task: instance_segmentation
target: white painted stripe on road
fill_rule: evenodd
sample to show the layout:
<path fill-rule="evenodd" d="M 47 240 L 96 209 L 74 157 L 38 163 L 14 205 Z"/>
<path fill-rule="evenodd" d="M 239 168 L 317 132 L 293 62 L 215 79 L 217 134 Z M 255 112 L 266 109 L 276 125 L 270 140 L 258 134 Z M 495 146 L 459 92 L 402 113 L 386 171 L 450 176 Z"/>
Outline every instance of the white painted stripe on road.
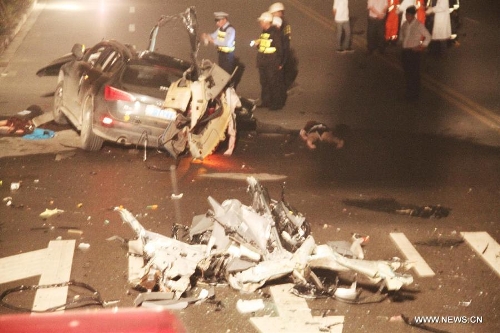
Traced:
<path fill-rule="evenodd" d="M 133 6 L 129 7 L 129 13 L 133 14 L 134 12 L 135 14 L 135 8 L 136 7 Z"/>
<path fill-rule="evenodd" d="M 129 32 L 135 32 L 135 24 L 129 24 Z"/>
<path fill-rule="evenodd" d="M 245 180 L 249 177 L 253 177 L 260 181 L 270 181 L 283 180 L 288 177 L 285 175 L 274 174 L 262 173 L 253 174 L 249 173 L 207 173 L 205 174 L 201 174 L 198 176 L 205 178 L 227 179 L 238 180 Z"/>
<path fill-rule="evenodd" d="M 46 256 L 43 261 L 44 263 L 39 281 L 39 285 L 47 285 L 67 282 L 70 281 L 71 270 L 75 244 L 75 240 L 60 240 L 56 241 L 51 241 L 47 249 Z M 33 310 L 42 311 L 59 305 L 66 304 L 68 287 L 64 287 L 43 289 L 38 289 L 36 293 L 33 308 Z"/>
<path fill-rule="evenodd" d="M 403 253 L 407 259 L 407 260 L 411 262 L 413 267 L 419 276 L 424 277 L 430 277 L 435 275 L 435 274 L 418 252 L 403 233 L 390 233 L 390 235 L 393 240 Z"/>
<path fill-rule="evenodd" d="M 500 276 L 500 245 L 486 232 L 461 232 L 461 235 L 474 251 L 481 256 L 492 269 L 496 271 L 497 275 Z"/>
<path fill-rule="evenodd" d="M 254 317 L 249 319 L 257 330 L 262 333 L 275 333 L 279 332 L 294 333 L 313 333 L 322 332 L 341 333 L 343 329 L 344 316 L 312 316 L 306 300 L 290 293 L 290 289 L 294 286 L 291 284 L 286 284 L 269 287 L 279 315 L 278 317 Z"/>
<path fill-rule="evenodd" d="M 44 260 L 46 256 L 47 249 L 42 249 L 38 250 L 25 253 L 2 258 L 0 258 L 0 284 L 18 280 L 35 276 L 40 275 L 42 270 L 42 266 L 45 265 Z"/>
<path fill-rule="evenodd" d="M 143 253 L 142 248 L 143 248 L 141 239 L 133 240 L 128 242 L 129 246 L 129 257 L 128 261 L 129 267 L 129 281 L 133 281 L 142 278 L 142 268 L 144 265 L 144 261 L 142 257 Z"/>

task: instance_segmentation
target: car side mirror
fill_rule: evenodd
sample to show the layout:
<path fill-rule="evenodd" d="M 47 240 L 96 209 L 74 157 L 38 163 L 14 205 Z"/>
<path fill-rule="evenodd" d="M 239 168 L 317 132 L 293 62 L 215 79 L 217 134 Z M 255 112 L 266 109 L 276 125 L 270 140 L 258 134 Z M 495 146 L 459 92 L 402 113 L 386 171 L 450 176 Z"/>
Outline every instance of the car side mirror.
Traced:
<path fill-rule="evenodd" d="M 77 60 L 79 60 L 83 59 L 84 54 L 85 50 L 85 46 L 82 44 L 76 43 L 78 44 L 74 44 L 71 51 Z"/>

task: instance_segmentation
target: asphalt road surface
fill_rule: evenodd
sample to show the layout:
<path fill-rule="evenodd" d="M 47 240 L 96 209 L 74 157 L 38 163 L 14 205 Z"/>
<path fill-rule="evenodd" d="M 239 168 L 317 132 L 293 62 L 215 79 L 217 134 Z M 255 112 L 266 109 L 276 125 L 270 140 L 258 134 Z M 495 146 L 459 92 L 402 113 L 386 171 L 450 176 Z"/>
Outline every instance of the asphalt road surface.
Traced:
<path fill-rule="evenodd" d="M 350 240 L 353 232 L 371 235 L 365 249 L 367 259 L 412 258 L 420 267 L 409 270 L 415 280 L 412 286 L 377 303 L 354 305 L 331 299 L 306 300 L 297 298 L 291 311 L 280 297 L 280 288 L 291 281 L 285 279 L 251 294 L 243 294 L 222 286 L 216 288 L 216 303 L 208 302 L 173 311 L 190 332 L 292 332 L 285 324 L 300 321 L 305 327 L 294 326 L 297 332 L 319 332 L 331 323 L 330 332 L 418 332 L 403 322 L 400 315 L 429 318 L 429 327 L 448 332 L 495 332 L 499 324 L 499 273 L 500 159 L 498 127 L 498 73 L 498 39 L 497 15 L 465 2 L 460 47 L 449 49 L 445 58 L 426 58 L 424 97 L 419 103 L 408 104 L 401 96 L 397 49 L 390 49 L 387 57 L 364 55 L 364 1 L 351 1 L 357 36 L 353 55 L 336 55 L 328 1 L 285 1 L 301 63 L 299 85 L 280 114 L 258 109 L 255 114 L 266 130 L 283 127 L 296 130 L 309 118 L 335 123 L 344 122 L 353 129 L 342 151 L 323 146 L 312 152 L 293 134 L 240 131 L 235 152 L 230 158 L 217 153 L 198 164 L 186 156 L 178 161 L 155 151 L 144 151 L 107 144 L 100 152 L 90 153 L 75 149 L 78 137 L 69 127 L 46 126 L 64 134 L 64 142 L 27 144 L 20 138 L 0 138 L 2 153 L 0 160 L 0 208 L 0 291 L 22 285 L 35 285 L 58 274 L 89 284 L 99 292 L 105 301 L 118 300 L 118 308 L 131 307 L 138 293 L 128 285 L 128 249 L 120 242 L 107 240 L 115 235 L 129 240 L 135 236 L 112 208 L 123 205 L 149 230 L 169 236 L 174 223 L 190 224 L 193 216 L 207 212 L 209 195 L 220 201 L 235 198 L 250 205 L 244 175 L 253 174 L 270 179 L 263 182 L 273 198 L 279 198 L 283 178 L 286 182 L 286 199 L 312 223 L 312 234 L 319 245 L 333 240 Z M 252 97 L 259 96 L 258 77 L 253 69 L 254 53 L 244 49 L 245 42 L 259 33 L 256 19 L 269 4 L 261 0 L 242 11 L 243 2 L 218 1 L 214 4 L 198 1 L 91 1 L 79 2 L 41 1 L 23 33 L 3 55 L 0 82 L 1 115 L 8 116 L 35 104 L 48 113 L 53 99 L 47 96 L 55 84 L 54 78 L 37 78 L 33 73 L 54 58 L 69 51 L 75 41 L 91 45 L 102 38 L 116 38 L 145 48 L 149 31 L 159 15 L 182 12 L 187 6 L 196 5 L 205 30 L 214 30 L 211 12 L 226 9 L 238 25 L 242 59 L 248 64 L 240 93 Z M 394 207 L 423 206 L 428 205 L 449 208 L 449 215 L 441 218 L 424 218 L 394 213 Z M 173 28 L 169 37 L 180 41 L 162 44 L 163 51 L 182 56 L 188 47 L 185 33 Z M 235 309 L 238 299 L 263 299 L 266 308 L 250 314 L 241 314 Z M 8 296 L 9 301 L 29 308 L 41 300 L 33 291 Z M 182 199 L 174 201 L 171 165 L 176 165 L 176 180 Z M 60 267 L 43 249 L 56 251 L 67 265 Z M 39 216 L 46 208 L 65 211 L 44 220 Z M 377 289 L 363 284 L 363 298 L 372 295 Z M 57 252 L 53 244 L 69 244 L 71 251 Z M 201 49 L 201 57 L 215 57 L 213 50 Z M 0 314 L 14 313 L 6 307 L 0 307 Z M 10 190 L 11 183 L 20 183 L 18 190 Z M 346 275 L 345 284 L 354 277 Z M 472 62 L 471 53 L 479 59 Z"/>

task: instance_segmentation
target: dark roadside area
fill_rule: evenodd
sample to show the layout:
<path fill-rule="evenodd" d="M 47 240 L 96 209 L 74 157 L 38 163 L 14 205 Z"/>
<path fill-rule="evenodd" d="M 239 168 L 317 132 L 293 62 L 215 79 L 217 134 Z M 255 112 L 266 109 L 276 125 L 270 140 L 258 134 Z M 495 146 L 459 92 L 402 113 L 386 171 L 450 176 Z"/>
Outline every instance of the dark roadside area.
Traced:
<path fill-rule="evenodd" d="M 34 5 L 36 4 L 36 0 L 0 0 L 0 55 L 5 50 L 14 38 L 21 28 Z"/>

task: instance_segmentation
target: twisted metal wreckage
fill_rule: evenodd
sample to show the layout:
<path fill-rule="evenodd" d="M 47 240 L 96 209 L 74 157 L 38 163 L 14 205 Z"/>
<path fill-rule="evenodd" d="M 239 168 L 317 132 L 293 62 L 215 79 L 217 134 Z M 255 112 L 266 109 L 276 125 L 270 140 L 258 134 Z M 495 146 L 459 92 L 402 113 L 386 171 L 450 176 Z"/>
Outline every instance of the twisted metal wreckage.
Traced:
<path fill-rule="evenodd" d="M 380 292 L 384 287 L 389 291 L 395 291 L 412 283 L 414 278 L 410 275 L 395 272 L 406 264 L 398 260 L 365 260 L 362 247 L 365 237 L 355 237 L 352 243 L 344 242 L 330 242 L 318 246 L 310 232 L 310 226 L 303 215 L 292 208 L 284 199 L 284 193 L 279 201 L 270 199 L 267 189 L 253 177 L 247 177 L 248 191 L 252 199 L 252 206 L 246 206 L 236 199 L 228 199 L 221 203 L 209 196 L 208 200 L 212 208 L 206 214 L 194 216 L 191 227 L 174 225 L 172 238 L 146 230 L 130 212 L 123 208 L 114 209 L 121 215 L 122 220 L 130 226 L 140 240 L 144 262 L 139 278 L 129 282 L 149 291 L 158 290 L 159 292 L 140 294 L 135 305 L 140 305 L 144 300 L 159 299 L 181 300 L 194 285 L 194 280 L 212 283 L 228 283 L 232 288 L 246 292 L 252 292 L 263 286 L 266 282 L 290 276 L 299 288 L 294 289 L 298 296 L 312 296 L 300 293 L 301 287 L 308 286 L 316 292 L 355 303 L 359 295 L 355 282 L 350 288 L 339 288 L 327 290 L 323 284 L 323 279 L 315 274 L 315 270 L 330 272 L 352 272 L 367 278 L 369 282 L 380 285 Z M 182 241 L 181 231 L 185 232 L 186 242 Z M 154 287 L 150 286 L 153 279 Z"/>
<path fill-rule="evenodd" d="M 181 19 L 188 33 L 191 47 L 191 67 L 184 73 L 183 77 L 170 85 L 162 108 L 174 111 L 177 115 L 159 139 L 162 147 L 176 158 L 188 149 L 193 158 L 202 159 L 211 154 L 226 137 L 226 131 L 229 136 L 229 143 L 224 155 L 232 155 L 236 138 L 236 110 L 241 117 L 248 117 L 254 104 L 245 99 L 243 101 L 244 107 L 234 88 L 237 84 L 243 70 L 242 66 L 236 67 L 233 73 L 229 74 L 217 65 L 205 59 L 198 64 L 197 55 L 200 45 L 195 7 L 188 7 L 185 12 L 171 16 L 162 16 L 151 32 L 150 36 L 149 51 L 154 51 L 157 35 L 160 27 L 172 20 Z"/>

